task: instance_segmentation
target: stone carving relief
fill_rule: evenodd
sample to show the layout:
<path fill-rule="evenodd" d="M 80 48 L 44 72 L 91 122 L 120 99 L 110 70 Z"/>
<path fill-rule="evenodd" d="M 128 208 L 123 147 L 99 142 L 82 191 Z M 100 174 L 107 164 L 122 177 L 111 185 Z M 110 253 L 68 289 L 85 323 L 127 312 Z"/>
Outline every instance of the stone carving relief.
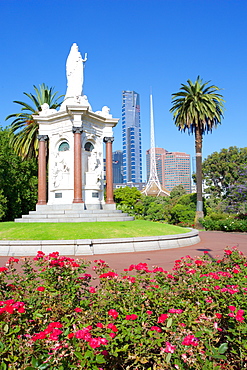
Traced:
<path fill-rule="evenodd" d="M 59 152 L 55 154 L 55 159 L 54 166 L 52 171 L 53 177 L 53 184 L 55 188 L 59 187 L 61 184 L 64 178 L 64 175 L 69 173 L 70 171 L 70 169 L 68 165 L 65 160 L 63 152 Z"/>

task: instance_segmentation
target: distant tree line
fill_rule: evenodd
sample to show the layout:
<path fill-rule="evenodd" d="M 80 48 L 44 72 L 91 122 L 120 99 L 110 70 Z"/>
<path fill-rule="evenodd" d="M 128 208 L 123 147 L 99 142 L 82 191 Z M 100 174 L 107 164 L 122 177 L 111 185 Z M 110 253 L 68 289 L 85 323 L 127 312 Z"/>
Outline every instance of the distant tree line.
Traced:
<path fill-rule="evenodd" d="M 37 202 L 37 161 L 35 158 L 31 159 L 23 159 L 14 152 L 13 148 L 10 144 L 11 131 L 8 128 L 4 129 L 0 128 L 0 220 L 5 221 L 11 221 L 23 214 L 27 214 L 30 210 L 34 209 Z"/>

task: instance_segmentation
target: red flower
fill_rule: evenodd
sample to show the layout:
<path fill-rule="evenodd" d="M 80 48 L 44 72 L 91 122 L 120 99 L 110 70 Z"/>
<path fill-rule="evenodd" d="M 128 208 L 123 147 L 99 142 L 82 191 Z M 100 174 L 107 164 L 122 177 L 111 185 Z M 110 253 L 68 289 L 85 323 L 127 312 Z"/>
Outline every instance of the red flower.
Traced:
<path fill-rule="evenodd" d="M 188 335 L 183 339 L 182 344 L 183 345 L 190 346 L 188 345 L 197 346 L 199 343 L 198 338 L 197 338 L 192 335 Z"/>
<path fill-rule="evenodd" d="M 116 326 L 112 323 L 109 323 L 107 326 L 107 328 L 111 329 L 112 331 L 117 332 L 118 330 Z"/>
<path fill-rule="evenodd" d="M 160 333 L 161 331 L 162 333 L 162 329 L 160 327 L 156 326 L 152 326 L 150 329 L 150 331 L 155 331 Z"/>
<path fill-rule="evenodd" d="M 139 317 L 135 314 L 130 314 L 132 315 L 126 315 L 126 320 L 135 320 Z"/>
<path fill-rule="evenodd" d="M 118 313 L 115 309 L 111 309 L 108 311 L 108 315 L 113 317 L 115 320 L 117 318 L 119 314 Z"/>
<path fill-rule="evenodd" d="M 183 310 L 181 309 L 169 309 L 168 312 L 171 313 L 178 313 L 179 314 L 183 312 Z"/>
<path fill-rule="evenodd" d="M 75 335 L 74 333 L 69 333 L 68 336 L 69 339 L 73 338 Z"/>
<path fill-rule="evenodd" d="M 45 289 L 45 287 L 41 286 L 39 286 L 39 288 L 38 286 L 36 290 L 39 291 L 43 292 Z"/>
<path fill-rule="evenodd" d="M 82 309 L 78 307 L 77 306 L 74 310 L 74 311 L 80 313 L 78 312 L 82 312 Z"/>
<path fill-rule="evenodd" d="M 225 254 L 227 255 L 231 255 L 233 252 L 230 250 L 225 250 Z"/>
<path fill-rule="evenodd" d="M 8 270 L 8 268 L 4 267 L 0 267 L 0 272 L 3 272 Z"/>
<path fill-rule="evenodd" d="M 216 313 L 215 316 L 220 319 L 222 316 L 222 314 L 218 313 Z"/>
<path fill-rule="evenodd" d="M 176 348 L 177 347 L 173 345 L 169 342 L 166 342 L 166 349 L 165 347 L 164 352 L 169 353 L 174 353 L 174 352 Z"/>
<path fill-rule="evenodd" d="M 231 311 L 235 311 L 236 309 L 236 307 L 234 306 L 228 306 L 229 310 Z"/>
<path fill-rule="evenodd" d="M 160 323 L 162 323 L 170 316 L 167 314 L 162 314 L 158 317 L 158 321 L 156 322 Z"/>

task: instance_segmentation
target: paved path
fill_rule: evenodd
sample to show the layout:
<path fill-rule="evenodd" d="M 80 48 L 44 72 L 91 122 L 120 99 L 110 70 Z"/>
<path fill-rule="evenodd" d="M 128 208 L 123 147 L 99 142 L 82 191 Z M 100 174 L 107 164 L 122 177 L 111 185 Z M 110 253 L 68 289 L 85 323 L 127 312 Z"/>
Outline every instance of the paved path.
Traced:
<path fill-rule="evenodd" d="M 161 250 L 130 253 L 124 253 L 88 256 L 82 257 L 88 260 L 103 259 L 109 264 L 111 268 L 115 269 L 118 273 L 121 272 L 131 264 L 137 264 L 141 262 L 145 262 L 150 266 L 160 266 L 167 270 L 171 270 L 175 260 L 187 255 L 191 255 L 192 257 L 202 255 L 204 251 L 208 251 L 209 255 L 213 257 L 222 256 L 225 248 L 235 246 L 247 256 L 247 233 L 229 233 L 213 231 L 201 231 L 199 234 L 201 241 L 193 246 L 183 247 L 172 249 Z M 8 258 L 0 256 L 0 266 L 3 266 Z"/>
<path fill-rule="evenodd" d="M 118 272 L 122 272 L 124 268 L 128 267 L 131 264 L 137 264 L 140 262 L 145 262 L 150 266 L 157 266 L 162 267 L 166 270 L 171 270 L 175 260 L 187 255 L 196 256 L 203 255 L 204 251 L 207 251 L 211 257 L 222 256 L 226 247 L 233 247 L 235 246 L 247 256 L 247 233 L 228 233 L 213 231 L 201 231 L 199 234 L 201 241 L 197 244 L 191 246 L 172 249 L 131 253 L 110 254 L 104 255 L 94 255 L 93 260 L 98 259 L 103 259 L 113 268 Z M 87 260 L 92 260 L 92 258 L 93 257 L 86 257 Z"/>

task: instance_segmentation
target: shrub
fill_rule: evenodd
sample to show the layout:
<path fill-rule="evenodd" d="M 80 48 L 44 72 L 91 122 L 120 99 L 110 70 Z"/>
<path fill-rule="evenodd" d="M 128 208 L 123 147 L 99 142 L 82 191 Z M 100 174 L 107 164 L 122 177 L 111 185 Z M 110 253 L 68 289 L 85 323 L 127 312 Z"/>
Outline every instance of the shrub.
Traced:
<path fill-rule="evenodd" d="M 5 266 L 0 268 L 1 299 L 0 304 L 0 348 L 1 352 L 0 369 L 24 370 L 46 369 L 63 370 L 67 369 L 104 370 L 136 369 L 141 370 L 155 369 L 160 370 L 168 369 L 189 370 L 227 369 L 232 370 L 245 368 L 247 359 L 246 294 L 247 258 L 236 248 L 226 250 L 223 258 L 214 260 L 205 252 L 205 256 L 194 258 L 187 256 L 176 261 L 171 274 L 158 267 L 149 268 L 146 263 L 131 265 L 119 276 L 103 260 L 95 260 L 92 269 L 97 279 L 93 280 L 84 262 L 61 256 L 57 253 L 52 253 L 47 256 L 41 252 L 33 259 L 25 258 L 20 261 L 11 257 Z M 17 262 L 21 264 L 18 274 L 16 270 Z"/>
<path fill-rule="evenodd" d="M 223 219 L 215 220 L 207 218 L 204 219 L 200 219 L 200 221 L 203 226 L 206 230 L 214 230 L 232 232 L 247 232 L 247 220 L 245 219 L 236 219 L 232 217 L 227 217 L 229 218 Z"/>
<path fill-rule="evenodd" d="M 195 216 L 195 211 L 190 208 L 189 206 L 180 204 L 176 204 L 171 210 L 170 212 L 171 216 L 171 223 L 177 224 L 181 223 L 189 225 L 193 224 Z"/>

